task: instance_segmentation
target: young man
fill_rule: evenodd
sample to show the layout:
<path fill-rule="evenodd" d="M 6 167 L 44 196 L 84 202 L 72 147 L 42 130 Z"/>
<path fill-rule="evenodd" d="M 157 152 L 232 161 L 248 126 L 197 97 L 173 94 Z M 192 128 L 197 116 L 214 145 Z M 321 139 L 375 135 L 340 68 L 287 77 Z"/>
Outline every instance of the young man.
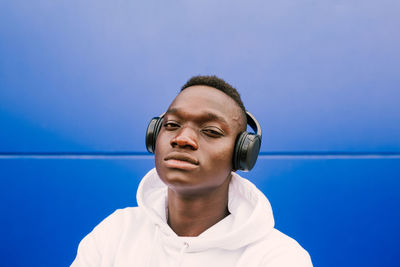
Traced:
<path fill-rule="evenodd" d="M 312 265 L 309 255 L 296 241 L 274 229 L 274 221 L 271 208 L 267 199 L 252 183 L 236 174 L 234 170 L 239 169 L 236 157 L 239 137 L 246 129 L 248 115 L 236 90 L 222 80 L 214 76 L 197 76 L 189 80 L 161 118 L 155 120 L 156 128 L 147 132 L 147 144 L 150 150 L 155 152 L 155 168 L 144 177 L 139 186 L 137 197 L 139 207 L 129 208 L 117 211 L 102 222 L 87 236 L 81 241 L 73 267 L 88 266 L 187 266 L 194 267 L 229 266 L 308 267 Z"/>

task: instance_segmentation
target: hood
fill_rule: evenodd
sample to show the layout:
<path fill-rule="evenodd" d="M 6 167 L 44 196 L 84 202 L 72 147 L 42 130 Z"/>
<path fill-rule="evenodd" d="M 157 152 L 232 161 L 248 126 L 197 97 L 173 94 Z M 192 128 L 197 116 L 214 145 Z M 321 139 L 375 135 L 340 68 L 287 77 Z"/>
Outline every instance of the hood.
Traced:
<path fill-rule="evenodd" d="M 188 252 L 200 251 L 213 248 L 218 248 L 230 250 L 235 250 L 244 247 L 261 239 L 266 235 L 270 233 L 274 226 L 274 221 L 271 207 L 269 202 L 262 192 L 256 188 L 254 184 L 235 173 L 232 173 L 232 178 L 229 187 L 229 193 L 228 210 L 232 213 L 197 237 L 179 237 L 169 226 L 166 219 L 167 209 L 167 187 L 160 179 L 155 168 L 147 173 L 140 183 L 137 194 L 137 201 L 140 208 L 143 209 L 154 226 L 160 232 L 160 236 L 164 244 L 172 246 L 178 249 L 185 245 Z"/>

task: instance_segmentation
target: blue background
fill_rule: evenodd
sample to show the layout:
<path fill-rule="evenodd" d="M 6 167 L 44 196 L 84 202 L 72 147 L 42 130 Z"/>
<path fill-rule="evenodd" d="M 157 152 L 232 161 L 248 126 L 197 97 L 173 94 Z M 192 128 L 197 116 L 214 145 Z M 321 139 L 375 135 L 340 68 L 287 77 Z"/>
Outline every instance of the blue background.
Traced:
<path fill-rule="evenodd" d="M 261 154 L 253 171 L 241 174 L 249 178 L 267 195 L 273 206 L 277 228 L 296 239 L 310 253 L 315 266 L 397 266 L 398 258 L 400 186 L 400 34 L 399 0 L 253 1 L 224 0 L 182 1 L 87 0 L 31 1 L 0 1 L 0 187 L 1 229 L 0 255 L 4 266 L 68 266 L 74 259 L 79 242 L 90 230 L 115 209 L 136 205 L 136 188 L 141 178 L 153 165 L 153 157 L 146 152 L 144 142 L 145 129 L 150 118 L 163 112 L 190 76 L 201 74 L 216 74 L 238 88 L 247 109 L 256 116 L 263 128 L 263 141 Z"/>

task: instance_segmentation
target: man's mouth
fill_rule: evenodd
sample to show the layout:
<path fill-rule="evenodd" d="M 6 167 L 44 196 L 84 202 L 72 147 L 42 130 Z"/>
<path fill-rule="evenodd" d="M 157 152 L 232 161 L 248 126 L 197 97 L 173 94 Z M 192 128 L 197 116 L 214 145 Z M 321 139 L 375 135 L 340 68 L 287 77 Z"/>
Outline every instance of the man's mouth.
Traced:
<path fill-rule="evenodd" d="M 188 170 L 192 170 L 198 167 L 199 163 L 197 159 L 190 155 L 183 153 L 177 153 L 175 152 L 168 155 L 168 156 L 164 158 L 165 163 L 168 168 L 179 169 Z"/>

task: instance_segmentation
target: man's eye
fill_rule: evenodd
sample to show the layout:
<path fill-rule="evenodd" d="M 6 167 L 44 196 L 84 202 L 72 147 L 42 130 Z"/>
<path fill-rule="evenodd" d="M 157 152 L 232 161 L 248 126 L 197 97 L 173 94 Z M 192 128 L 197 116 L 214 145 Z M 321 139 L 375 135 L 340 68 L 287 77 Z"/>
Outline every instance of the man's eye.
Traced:
<path fill-rule="evenodd" d="M 212 129 L 206 128 L 208 129 L 203 129 L 203 131 L 207 136 L 214 137 L 219 137 L 223 136 L 223 132 L 222 134 L 220 131 Z"/>
<path fill-rule="evenodd" d="M 180 127 L 179 124 L 172 122 L 167 122 L 162 126 L 168 130 L 172 130 Z"/>

